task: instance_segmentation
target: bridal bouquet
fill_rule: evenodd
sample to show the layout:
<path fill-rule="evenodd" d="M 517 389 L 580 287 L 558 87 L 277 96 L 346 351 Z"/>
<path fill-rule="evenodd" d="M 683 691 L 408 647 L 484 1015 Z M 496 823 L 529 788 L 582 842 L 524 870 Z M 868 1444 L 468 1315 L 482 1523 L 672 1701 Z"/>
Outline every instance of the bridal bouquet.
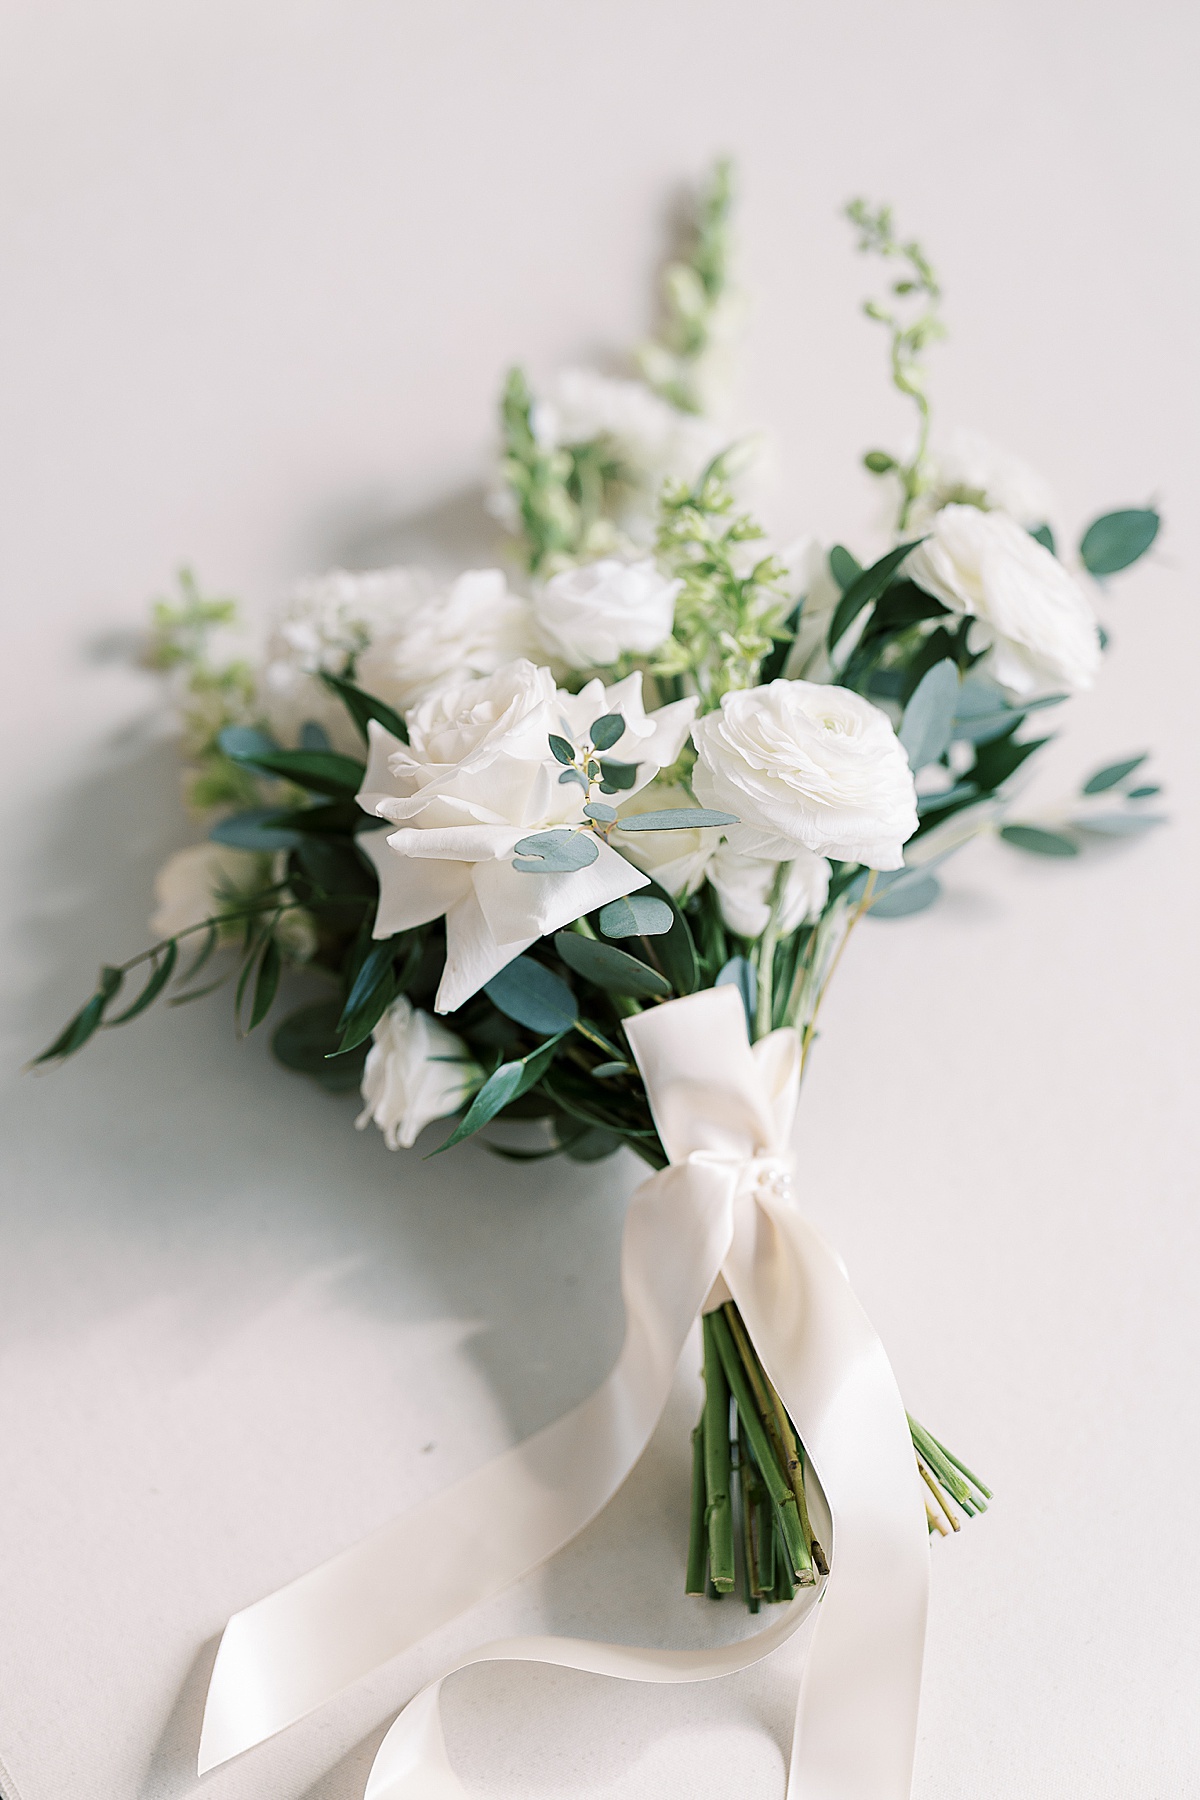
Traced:
<path fill-rule="evenodd" d="M 180 602 L 157 607 L 150 660 L 171 674 L 182 705 L 188 796 L 208 835 L 161 870 L 151 947 L 101 975 L 97 991 L 39 1060 L 57 1061 L 163 998 L 177 1006 L 230 983 L 239 1030 L 272 1018 L 289 964 L 320 974 L 327 990 L 274 1025 L 275 1057 L 330 1090 L 362 1089 L 360 1123 L 409 1148 L 431 1120 L 454 1120 L 436 1154 L 475 1136 L 496 1156 L 594 1161 L 628 1145 L 656 1173 L 632 1211 L 624 1273 L 630 1336 L 610 1384 L 514 1465 L 489 1471 L 489 1516 L 512 1521 L 555 1494 L 556 1517 L 515 1552 L 491 1543 L 478 1586 L 414 1598 L 404 1642 L 541 1559 L 593 1515 L 636 1458 L 661 1405 L 663 1373 L 646 1346 L 659 1334 L 675 1351 L 700 1311 L 706 1398 L 696 1434 L 686 1591 L 785 1604 L 789 1631 L 823 1590 L 841 1591 L 845 1642 L 889 1644 L 886 1591 L 911 1551 L 913 1504 L 924 1536 L 985 1508 L 988 1491 L 962 1462 L 896 1405 L 885 1361 L 835 1262 L 789 1199 L 787 1134 L 828 985 L 861 918 L 896 920 L 935 903 L 943 862 L 983 833 L 1028 854 L 1067 857 L 1155 822 L 1140 755 L 1116 759 L 1052 816 L 1023 813 L 1018 794 L 1046 712 L 1095 681 L 1106 640 L 1096 614 L 1108 580 L 1151 547 L 1160 521 L 1150 507 L 1105 513 L 1066 554 L 1052 494 L 1029 468 L 974 436 L 932 434 L 925 353 L 942 332 L 938 279 L 920 245 L 898 238 L 888 209 L 847 208 L 860 245 L 890 272 L 886 300 L 865 307 L 888 334 L 892 380 L 916 409 L 912 442 L 863 459 L 895 504 L 886 547 L 872 560 L 809 538 L 770 543 L 753 515 L 754 449 L 718 421 L 739 304 L 729 273 L 729 176 L 721 166 L 698 203 L 692 242 L 667 271 L 661 334 L 637 353 L 637 378 L 570 368 L 536 396 L 518 369 L 505 382 L 493 508 L 511 540 L 507 564 L 439 581 L 410 567 L 327 574 L 298 588 L 255 662 L 222 654 L 235 614 L 185 578 Z M 274 1709 L 244 1717 L 247 1660 L 270 1661 L 290 1632 L 320 1639 L 323 1597 L 290 1612 L 300 1583 L 232 1620 L 213 1679 L 205 1767 L 276 1729 L 398 1644 L 394 1634 L 303 1676 Z M 813 1679 L 802 1746 L 812 1766 L 856 1766 L 838 1794 L 904 1791 L 904 1720 L 885 1773 L 862 1773 L 873 1751 L 821 1738 L 838 1706 Z M 370 1794 L 418 1794 L 443 1753 L 414 1704 Z M 913 1573 L 892 1691 L 863 1702 L 877 1744 L 912 1686 Z M 877 1370 L 873 1400 L 854 1399 L 844 1357 L 825 1392 L 820 1334 Z M 363 1567 L 343 1575 L 342 1620 L 370 1612 Z M 890 1523 L 872 1522 L 861 1470 L 897 1496 Z M 846 1424 L 859 1406 L 859 1474 L 846 1470 Z M 441 1498 L 433 1534 L 449 1533 L 455 1495 Z M 540 1498 L 530 1499 L 529 1457 L 542 1456 Z M 685 1206 L 664 1241 L 661 1214 Z"/>

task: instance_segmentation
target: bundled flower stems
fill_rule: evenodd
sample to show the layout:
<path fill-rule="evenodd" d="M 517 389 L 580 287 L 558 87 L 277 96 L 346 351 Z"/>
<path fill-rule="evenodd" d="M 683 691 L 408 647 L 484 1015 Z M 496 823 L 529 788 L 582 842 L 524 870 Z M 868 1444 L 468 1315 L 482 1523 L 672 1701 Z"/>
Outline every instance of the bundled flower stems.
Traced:
<path fill-rule="evenodd" d="M 660 329 L 621 377 L 569 368 L 538 390 L 519 369 L 504 381 L 491 506 L 507 541 L 494 566 L 439 581 L 417 569 L 336 570 L 300 585 L 273 623 L 262 651 L 219 660 L 235 611 L 184 576 L 179 601 L 157 605 L 147 659 L 167 677 L 180 712 L 187 799 L 201 836 L 162 869 L 149 948 L 101 974 L 95 993 L 37 1061 L 61 1063 L 98 1031 L 229 986 L 239 1032 L 272 1022 L 277 1060 L 330 1092 L 361 1090 L 360 1127 L 375 1123 L 391 1149 L 411 1147 L 431 1120 L 454 1121 L 435 1154 L 470 1139 L 518 1163 L 559 1155 L 586 1164 L 628 1147 L 655 1171 L 671 1160 L 632 1042 L 635 1019 L 710 988 L 734 989 L 756 1054 L 783 1033 L 806 1061 L 830 981 L 861 919 L 896 921 L 936 904 L 946 860 L 985 835 L 1023 854 L 1075 859 L 1092 844 L 1143 833 L 1159 819 L 1141 753 L 1116 756 L 1055 810 L 1028 812 L 1019 797 L 1030 762 L 1050 737 L 1042 721 L 1098 676 L 1110 580 L 1151 548 L 1160 525 L 1154 508 L 1133 505 L 1098 516 L 1070 550 L 1052 490 L 1023 463 L 974 435 L 933 429 L 927 353 L 943 333 L 941 285 L 921 245 L 899 236 L 888 208 L 849 207 L 860 249 L 877 260 L 887 288 L 865 311 L 887 333 L 894 384 L 914 405 L 914 436 L 904 450 L 869 449 L 864 466 L 894 499 L 894 530 L 867 554 L 811 537 L 769 542 L 750 505 L 754 459 L 723 409 L 740 304 L 730 274 L 730 172 L 722 165 L 698 200 L 693 238 L 667 269 Z M 704 1407 L 695 1434 L 686 1591 L 785 1603 L 826 1576 L 831 1552 L 813 1526 L 813 1466 L 732 1298 L 703 1313 Z M 988 1488 L 910 1417 L 930 1532 L 945 1534 L 987 1505 Z M 281 1012 L 296 965 L 323 981 L 325 996 Z"/>

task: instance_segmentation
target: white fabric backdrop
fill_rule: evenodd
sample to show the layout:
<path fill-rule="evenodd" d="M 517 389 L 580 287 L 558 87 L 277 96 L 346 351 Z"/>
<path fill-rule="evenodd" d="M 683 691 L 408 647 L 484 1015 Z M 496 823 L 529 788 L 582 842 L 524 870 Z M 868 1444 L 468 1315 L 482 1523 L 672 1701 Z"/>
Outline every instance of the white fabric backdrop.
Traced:
<path fill-rule="evenodd" d="M 1156 747 L 1174 823 L 1144 847 L 1063 868 L 978 848 L 953 867 L 946 903 L 912 922 L 864 927 L 831 1001 L 803 1110 L 806 1195 L 844 1254 L 915 1410 L 994 1481 L 996 1509 L 936 1554 L 918 1800 L 1157 1799 L 1191 1789 L 1197 1757 L 1195 1019 L 1196 386 L 1195 13 L 1175 3 L 912 5 L 425 3 L 10 4 L 2 11 L 3 722 L 8 1070 L 41 1044 L 106 960 L 140 947 L 152 869 L 186 834 L 151 683 L 124 663 L 124 640 L 181 559 L 262 611 L 294 576 L 343 560 L 483 553 L 477 499 L 498 375 L 515 354 L 537 374 L 640 333 L 671 191 L 723 147 L 740 159 L 743 279 L 755 298 L 741 411 L 777 436 L 776 524 L 862 539 L 875 505 L 856 453 L 902 429 L 877 334 L 855 312 L 869 279 L 835 210 L 854 191 L 891 197 L 943 269 L 953 340 L 935 355 L 939 412 L 1029 454 L 1059 486 L 1069 519 L 1159 494 L 1170 518 L 1161 549 L 1112 604 L 1115 645 L 1100 692 L 1076 707 L 1038 789 L 1051 795 L 1109 753 Z M 178 1800 L 190 1794 L 203 1685 L 224 1618 L 579 1400 L 608 1368 L 619 1340 L 614 1251 L 634 1164 L 512 1172 L 471 1149 L 428 1165 L 350 1130 L 353 1109 L 274 1069 L 258 1041 L 233 1049 L 222 999 L 109 1036 L 61 1074 L 7 1084 L 0 1310 L 0 1785 L 6 1800 Z M 792 1672 L 786 1658 L 718 1689 L 642 1690 L 522 1667 L 467 1672 L 447 1690 L 453 1753 L 481 1795 L 779 1795 Z M 392 1711 L 459 1643 L 536 1628 L 684 1644 L 742 1624 L 680 1598 L 689 1371 L 650 1457 L 607 1516 L 554 1567 L 203 1785 L 218 1800 L 354 1800 Z"/>

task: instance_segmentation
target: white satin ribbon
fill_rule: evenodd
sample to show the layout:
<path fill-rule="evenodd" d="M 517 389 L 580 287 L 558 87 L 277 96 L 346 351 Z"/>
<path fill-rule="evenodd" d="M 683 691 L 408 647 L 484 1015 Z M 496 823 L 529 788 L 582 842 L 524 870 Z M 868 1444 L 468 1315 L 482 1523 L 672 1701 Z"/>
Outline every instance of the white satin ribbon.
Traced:
<path fill-rule="evenodd" d="M 473 1604 L 499 1591 L 552 1556 L 600 1512 L 639 1459 L 661 1414 L 688 1332 L 722 1274 L 804 1443 L 822 1491 L 813 1500 L 832 1570 L 822 1589 L 803 1589 L 755 1638 L 712 1651 L 674 1652 L 547 1637 L 500 1640 L 467 1653 L 413 1699 L 393 1724 L 373 1764 L 364 1800 L 466 1800 L 446 1753 L 439 1713 L 440 1683 L 457 1670 L 483 1660 L 539 1661 L 627 1679 L 661 1683 L 713 1679 L 747 1667 L 787 1640 L 821 1599 L 820 1615 L 801 1687 L 788 1786 L 789 1800 L 907 1800 L 910 1790 L 928 1587 L 928 1543 L 924 1504 L 903 1406 L 882 1346 L 851 1290 L 842 1264 L 795 1206 L 789 1192 L 790 1140 L 800 1081 L 796 1033 L 780 1030 L 750 1048 L 739 993 L 727 986 L 670 1002 L 625 1022 L 670 1164 L 633 1195 L 621 1249 L 627 1336 L 615 1368 L 588 1401 L 476 1473 L 228 1622 L 208 1692 L 199 1756 L 201 1774 L 292 1723 Z"/>

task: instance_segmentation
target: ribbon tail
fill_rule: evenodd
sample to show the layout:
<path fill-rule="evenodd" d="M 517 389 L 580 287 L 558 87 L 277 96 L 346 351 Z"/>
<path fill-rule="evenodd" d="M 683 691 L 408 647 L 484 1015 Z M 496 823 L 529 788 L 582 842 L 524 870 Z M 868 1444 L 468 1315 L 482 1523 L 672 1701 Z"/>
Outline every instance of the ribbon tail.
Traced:
<path fill-rule="evenodd" d="M 627 1323 L 623 1348 L 613 1372 L 582 1405 L 446 1492 L 434 1496 L 325 1564 L 232 1617 L 223 1633 L 206 1700 L 197 1768 L 201 1774 L 285 1728 L 478 1601 L 501 1591 L 556 1553 L 604 1508 L 642 1454 L 666 1401 L 683 1345 L 729 1245 L 737 1170 L 711 1164 L 667 1168 L 641 1185 L 631 1200 L 622 1249 L 622 1283 Z"/>
<path fill-rule="evenodd" d="M 787 1800 L 908 1800 L 911 1787 L 929 1586 L 929 1548 L 924 1503 L 904 1407 L 884 1348 L 850 1286 L 841 1261 L 790 1200 L 760 1195 L 756 1207 L 741 1209 L 725 1274 L 763 1363 L 799 1432 L 833 1523 L 831 1570 L 801 1685 Z"/>

